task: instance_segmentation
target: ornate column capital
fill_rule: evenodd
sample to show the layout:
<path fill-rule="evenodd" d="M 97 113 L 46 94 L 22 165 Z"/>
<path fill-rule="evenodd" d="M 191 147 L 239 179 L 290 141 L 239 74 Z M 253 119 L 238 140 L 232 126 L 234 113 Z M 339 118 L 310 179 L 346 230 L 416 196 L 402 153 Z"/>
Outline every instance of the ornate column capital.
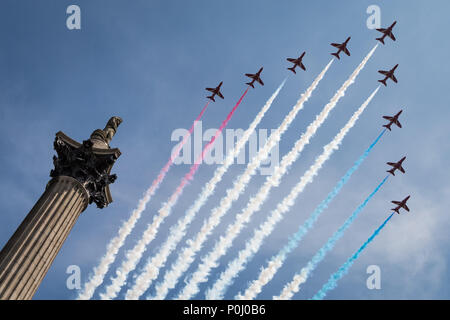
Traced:
<path fill-rule="evenodd" d="M 58 156 L 53 156 L 54 169 L 50 171 L 50 176 L 54 178 L 60 176 L 69 176 L 81 183 L 86 190 L 89 196 L 89 205 L 93 202 L 100 208 L 106 207 L 112 200 L 109 188 L 109 184 L 114 183 L 117 177 L 115 174 L 110 174 L 112 166 L 121 154 L 120 150 L 116 148 L 113 149 L 109 148 L 109 142 L 116 131 L 118 125 L 123 121 L 117 117 L 112 117 L 104 130 L 95 130 L 88 141 L 86 140 L 81 144 L 67 136 L 61 131 L 57 133 L 54 143 L 54 148 Z M 96 147 L 103 137 L 105 134 L 105 147 L 100 148 Z"/>

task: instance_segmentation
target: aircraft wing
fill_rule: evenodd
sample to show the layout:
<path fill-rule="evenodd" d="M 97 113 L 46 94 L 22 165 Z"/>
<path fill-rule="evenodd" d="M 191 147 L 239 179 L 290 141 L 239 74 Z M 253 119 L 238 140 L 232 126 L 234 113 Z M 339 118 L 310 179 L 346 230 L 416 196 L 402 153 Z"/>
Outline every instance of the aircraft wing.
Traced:
<path fill-rule="evenodd" d="M 399 201 L 390 201 L 393 203 L 397 205 L 400 205 L 402 203 Z"/>
<path fill-rule="evenodd" d="M 396 39 L 392 32 L 391 31 L 388 35 L 391 39 L 395 41 Z"/>
<path fill-rule="evenodd" d="M 387 162 L 387 164 L 394 167 L 396 164 L 396 163 L 391 162 Z"/>
<path fill-rule="evenodd" d="M 391 78 L 396 84 L 398 82 L 396 77 L 394 76 L 396 75 L 392 75 Z"/>
<path fill-rule="evenodd" d="M 405 171 L 403 167 L 401 165 L 399 169 L 402 173 L 405 173 Z"/>
<path fill-rule="evenodd" d="M 224 99 L 224 97 L 220 91 L 216 94 L 221 98 Z"/>
<path fill-rule="evenodd" d="M 255 74 L 250 74 L 246 73 L 245 76 L 252 78 L 256 77 L 255 76 Z"/>
<path fill-rule="evenodd" d="M 305 65 L 304 67 L 303 63 L 300 63 L 300 67 L 304 70 L 306 70 Z"/>
<path fill-rule="evenodd" d="M 263 81 L 259 78 L 256 80 L 262 85 L 264 85 Z"/>
<path fill-rule="evenodd" d="M 342 50 L 349 56 L 350 56 L 350 52 L 349 51 L 346 47 Z"/>
<path fill-rule="evenodd" d="M 387 29 L 383 28 L 377 28 L 379 29 L 375 29 L 380 32 L 385 33 Z"/>
<path fill-rule="evenodd" d="M 331 44 L 331 45 L 337 48 L 339 48 L 341 45 L 342 44 L 332 43 Z"/>
<path fill-rule="evenodd" d="M 292 58 L 287 58 L 286 60 L 290 62 L 295 63 L 296 61 L 296 59 Z"/>
<path fill-rule="evenodd" d="M 402 125 L 401 124 L 398 120 L 394 123 L 400 128 L 402 128 Z"/>
<path fill-rule="evenodd" d="M 388 71 L 383 70 L 379 70 L 378 72 L 384 75 L 388 75 Z"/>
<path fill-rule="evenodd" d="M 205 90 L 212 92 L 216 91 L 215 90 L 214 88 L 205 88 Z"/>
<path fill-rule="evenodd" d="M 410 210 L 406 204 L 404 204 L 403 207 L 405 210 L 409 212 Z"/>
<path fill-rule="evenodd" d="M 389 121 L 393 119 L 393 117 L 387 116 L 383 116 L 384 119 L 389 120 Z"/>

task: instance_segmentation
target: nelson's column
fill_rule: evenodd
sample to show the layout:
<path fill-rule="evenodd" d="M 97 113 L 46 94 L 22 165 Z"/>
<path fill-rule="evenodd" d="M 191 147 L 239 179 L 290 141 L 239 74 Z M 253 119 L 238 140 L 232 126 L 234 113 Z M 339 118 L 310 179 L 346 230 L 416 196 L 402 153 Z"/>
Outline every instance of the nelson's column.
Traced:
<path fill-rule="evenodd" d="M 81 144 L 71 139 L 62 132 L 57 132 L 54 144 L 57 155 L 53 157 L 54 168 L 50 173 L 51 179 L 48 183 L 43 194 L 6 244 L 0 253 L 0 299 L 31 299 L 39 286 L 80 214 L 93 202 L 100 208 L 106 207 L 112 200 L 108 184 L 115 182 L 116 175 L 110 173 L 112 166 L 121 153 L 117 148 L 111 149 L 109 144 L 122 120 L 118 117 L 112 117 L 103 130 L 99 129 L 95 130 L 88 139 Z"/>

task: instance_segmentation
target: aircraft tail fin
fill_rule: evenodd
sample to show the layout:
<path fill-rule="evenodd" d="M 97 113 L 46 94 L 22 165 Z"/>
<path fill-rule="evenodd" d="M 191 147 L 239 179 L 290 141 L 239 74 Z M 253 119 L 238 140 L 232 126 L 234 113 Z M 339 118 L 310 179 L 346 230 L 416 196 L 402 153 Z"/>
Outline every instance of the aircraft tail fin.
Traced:
<path fill-rule="evenodd" d="M 384 127 L 388 129 L 390 132 L 391 130 L 390 124 L 389 126 L 388 124 L 386 125 L 381 126 Z"/>
<path fill-rule="evenodd" d="M 295 68 L 294 67 L 288 68 L 287 69 L 291 71 L 295 74 L 296 74 Z"/>
<path fill-rule="evenodd" d="M 386 81 L 386 79 L 382 79 L 384 80 L 379 80 L 377 81 L 381 83 L 385 86 L 387 86 Z"/>
<path fill-rule="evenodd" d="M 330 54 L 338 58 L 339 60 L 340 58 L 338 53 L 337 53 L 332 53 Z"/>
<path fill-rule="evenodd" d="M 385 45 L 384 40 L 381 36 L 380 38 L 376 38 L 376 40 L 380 41 L 384 46 L 384 43 Z"/>
<path fill-rule="evenodd" d="M 254 86 L 252 82 L 247 82 L 249 83 L 245 83 L 253 88 L 254 88 Z"/>
<path fill-rule="evenodd" d="M 206 97 L 214 102 L 215 102 L 214 96 L 212 95 L 210 96 Z"/>
<path fill-rule="evenodd" d="M 389 170 L 385 171 L 393 175 L 394 176 L 395 176 L 394 169 Z"/>

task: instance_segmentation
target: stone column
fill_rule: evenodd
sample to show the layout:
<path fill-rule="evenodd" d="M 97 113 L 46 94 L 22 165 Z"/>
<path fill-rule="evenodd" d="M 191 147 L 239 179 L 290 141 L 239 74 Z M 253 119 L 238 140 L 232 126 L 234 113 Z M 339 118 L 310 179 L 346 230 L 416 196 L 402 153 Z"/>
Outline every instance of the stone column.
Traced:
<path fill-rule="evenodd" d="M 50 174 L 52 178 L 48 184 L 45 191 L 5 246 L 0 253 L 0 300 L 7 300 L 11 299 L 26 300 L 31 299 L 45 276 L 62 245 L 72 229 L 80 214 L 87 208 L 88 204 L 95 202 L 100 209 L 106 207 L 112 200 L 109 189 L 109 184 L 115 181 L 116 176 L 109 174 L 113 164 L 120 155 L 119 149 L 110 149 L 109 143 L 121 120 L 113 116 L 104 130 L 95 130 L 89 139 L 80 144 L 60 132 L 57 133 L 54 145 L 58 155 L 54 157 L 55 168 Z"/>

